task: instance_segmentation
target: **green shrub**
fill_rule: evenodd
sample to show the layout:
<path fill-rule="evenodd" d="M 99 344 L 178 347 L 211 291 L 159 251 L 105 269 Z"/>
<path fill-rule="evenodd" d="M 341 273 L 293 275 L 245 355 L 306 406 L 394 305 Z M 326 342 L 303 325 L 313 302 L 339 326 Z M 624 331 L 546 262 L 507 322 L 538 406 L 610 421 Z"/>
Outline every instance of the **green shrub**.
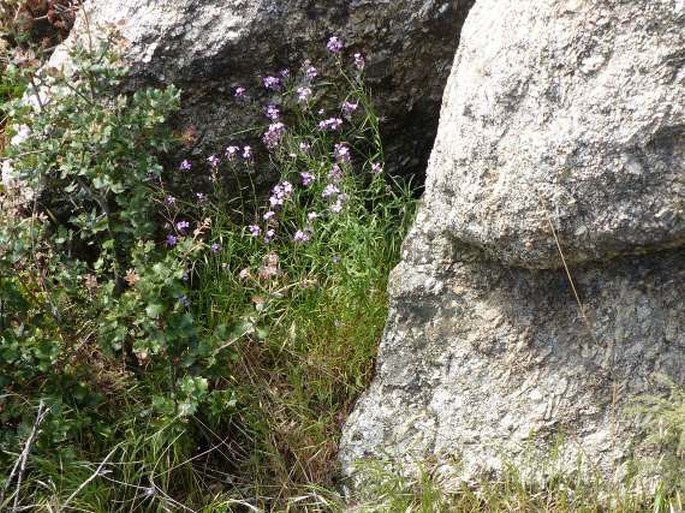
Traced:
<path fill-rule="evenodd" d="M 204 392 L 202 383 L 181 366 L 169 373 L 168 359 L 183 354 L 179 341 L 194 336 L 193 321 L 176 295 L 186 290 L 182 280 L 186 261 L 197 248 L 190 243 L 171 253 L 152 241 L 156 239 L 155 184 L 163 171 L 158 158 L 174 143 L 164 119 L 179 106 L 179 91 L 172 87 L 162 90 L 141 90 L 130 96 L 116 92 L 124 71 L 107 45 L 95 51 L 75 50 L 72 56 L 76 65 L 70 78 L 43 73 L 41 87 L 51 84 L 49 96 L 35 88 L 24 99 L 8 107 L 15 131 L 13 142 L 7 149 L 3 167 L 6 185 L 0 210 L 0 384 L 5 392 L 0 399 L 2 466 L 7 469 L 34 421 L 32 407 L 44 401 L 48 414 L 35 441 L 35 467 L 46 468 L 72 462 L 85 454 L 96 457 L 118 441 L 117 423 L 122 412 L 138 416 L 157 404 L 168 417 L 170 401 L 187 416 Z M 154 368 L 147 374 L 134 359 L 141 345 L 167 354 L 154 360 Z M 125 404 L 133 396 L 140 400 L 136 405 Z"/>

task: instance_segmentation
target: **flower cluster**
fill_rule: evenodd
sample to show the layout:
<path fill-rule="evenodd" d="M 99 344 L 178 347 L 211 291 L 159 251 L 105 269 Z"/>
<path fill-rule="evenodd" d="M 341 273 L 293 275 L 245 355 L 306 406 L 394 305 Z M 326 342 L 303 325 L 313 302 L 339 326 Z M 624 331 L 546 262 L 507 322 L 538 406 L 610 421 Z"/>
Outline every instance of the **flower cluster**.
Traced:
<path fill-rule="evenodd" d="M 334 165 L 329 173 L 329 179 L 334 183 L 329 183 L 323 190 L 321 194 L 322 198 L 331 202 L 329 209 L 332 213 L 337 214 L 341 212 L 347 197 L 336 183 L 339 182 L 342 177 L 340 168 L 336 163 Z"/>
<path fill-rule="evenodd" d="M 364 56 L 360 53 L 355 53 L 354 56 L 354 66 L 360 71 L 364 69 L 366 63 L 365 60 Z"/>
<path fill-rule="evenodd" d="M 335 144 L 334 151 L 334 157 L 336 161 L 340 163 L 344 163 L 348 164 L 351 163 L 351 152 L 349 146 L 345 143 L 339 143 Z"/>
<path fill-rule="evenodd" d="M 234 145 L 230 145 L 226 147 L 224 154 L 226 159 L 230 161 L 234 160 L 238 155 L 240 151 L 239 147 Z"/>
<path fill-rule="evenodd" d="M 308 187 L 309 186 L 313 183 L 315 179 L 315 175 L 309 172 L 304 171 L 306 172 L 300 172 L 301 182 L 304 187 Z"/>
<path fill-rule="evenodd" d="M 305 60 L 304 63 L 304 70 L 305 76 L 308 82 L 312 82 L 318 75 L 318 71 L 312 64 L 310 60 Z"/>
<path fill-rule="evenodd" d="M 342 52 L 344 45 L 340 38 L 336 36 L 331 36 L 326 44 L 327 48 L 331 53 L 338 54 Z"/>
<path fill-rule="evenodd" d="M 293 241 L 297 243 L 305 243 L 310 241 L 311 239 L 311 234 L 309 231 L 297 230 L 294 235 L 293 237 Z"/>
<path fill-rule="evenodd" d="M 302 86 L 296 89 L 297 97 L 299 102 L 304 103 L 308 102 L 312 95 L 312 90 L 310 87 L 306 86 Z"/>
<path fill-rule="evenodd" d="M 337 196 L 335 201 L 330 207 L 331 212 L 337 214 L 341 212 L 343 208 L 344 203 L 347 197 L 343 194 L 341 194 Z"/>
<path fill-rule="evenodd" d="M 285 201 L 291 197 L 293 192 L 293 187 L 291 183 L 287 181 L 283 181 L 275 186 L 272 190 L 272 194 L 269 199 L 270 204 L 272 208 L 279 207 L 283 205 Z"/>
<path fill-rule="evenodd" d="M 268 129 L 263 135 L 262 140 L 267 148 L 271 150 L 277 147 L 281 140 L 286 129 L 285 123 L 278 121 L 269 125 Z"/>
<path fill-rule="evenodd" d="M 207 158 L 207 161 L 212 168 L 215 168 L 219 166 L 220 160 L 216 155 L 212 155 Z"/>
<path fill-rule="evenodd" d="M 269 243 L 274 239 L 275 235 L 275 230 L 272 228 L 268 228 L 270 229 L 267 229 L 263 239 L 264 243 L 268 244 Z"/>
<path fill-rule="evenodd" d="M 183 235 L 185 235 L 186 234 L 189 227 L 190 227 L 190 223 L 185 220 L 183 220 L 176 223 L 176 227 L 177 231 Z"/>
<path fill-rule="evenodd" d="M 269 104 L 265 107 L 264 112 L 265 116 L 269 119 L 273 121 L 274 121 L 278 120 L 280 115 L 280 111 L 278 107 L 273 104 Z"/>
<path fill-rule="evenodd" d="M 321 121 L 318 124 L 318 129 L 321 131 L 337 131 L 341 127 L 343 123 L 342 119 L 336 117 L 332 117 Z"/>
<path fill-rule="evenodd" d="M 328 184 L 324 189 L 321 194 L 322 198 L 329 198 L 334 196 L 340 193 L 340 189 L 335 185 L 331 184 Z"/>
<path fill-rule="evenodd" d="M 351 102 L 346 100 L 342 105 L 341 109 L 343 116 L 344 117 L 349 120 L 352 116 L 354 112 L 358 109 L 358 102 Z"/>
<path fill-rule="evenodd" d="M 177 245 L 178 241 L 178 237 L 172 234 L 168 234 L 165 240 L 165 243 L 167 247 L 173 247 Z"/>
<path fill-rule="evenodd" d="M 279 77 L 271 76 L 267 76 L 263 78 L 263 84 L 266 90 L 279 91 L 281 88 L 281 80 Z"/>
<path fill-rule="evenodd" d="M 329 180 L 333 183 L 338 183 L 342 180 L 343 176 L 343 171 L 338 163 L 334 163 L 328 173 Z"/>

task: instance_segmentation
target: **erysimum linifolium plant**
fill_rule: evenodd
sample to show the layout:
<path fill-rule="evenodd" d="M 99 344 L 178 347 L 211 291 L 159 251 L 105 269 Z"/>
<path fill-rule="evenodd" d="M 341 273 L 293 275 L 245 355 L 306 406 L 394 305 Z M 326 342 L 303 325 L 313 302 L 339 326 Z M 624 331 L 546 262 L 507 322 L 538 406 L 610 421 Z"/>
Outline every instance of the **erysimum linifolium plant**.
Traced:
<path fill-rule="evenodd" d="M 380 254 L 391 262 L 412 213 L 413 204 L 409 187 L 386 175 L 378 119 L 363 80 L 365 58 L 360 52 L 344 58 L 342 40 L 333 36 L 326 45 L 331 59 L 317 67 L 308 59 L 297 69 L 285 69 L 261 76 L 256 87 L 235 86 L 233 94 L 234 106 L 264 120 L 265 126 L 250 132 L 259 137 L 259 145 L 233 140 L 218 152 L 201 158 L 183 160 L 166 185 L 170 191 L 181 188 L 177 185 L 203 176 L 213 186 L 209 195 L 198 191 L 193 198 L 177 198 L 170 192 L 166 198 L 166 216 L 172 229 L 166 238 L 170 246 L 179 241 L 178 227 L 182 226 L 186 215 L 213 219 L 209 243 L 213 257 L 206 260 L 205 270 L 218 273 L 222 282 L 235 280 L 231 287 L 247 296 L 260 314 L 270 305 L 293 303 L 293 297 L 317 288 L 330 279 L 366 277 L 357 281 L 360 289 L 388 270 L 372 258 Z M 275 183 L 268 194 L 260 194 L 254 183 L 262 180 L 267 176 Z M 226 196 L 226 184 L 231 184 L 232 195 Z"/>
<path fill-rule="evenodd" d="M 234 84 L 232 107 L 263 121 L 260 127 L 231 136 L 213 153 L 187 155 L 164 180 L 165 197 L 163 209 L 168 229 L 166 240 L 170 247 L 183 242 L 189 219 L 212 219 L 206 242 L 210 249 L 190 277 L 193 284 L 192 309 L 202 316 L 206 329 L 223 329 L 229 334 L 224 346 L 232 347 L 230 373 L 221 373 L 227 362 L 218 356 L 206 374 L 234 391 L 237 408 L 231 416 L 212 406 L 201 411 L 212 432 L 238 432 L 244 446 L 255 447 L 254 453 L 242 452 L 231 465 L 242 470 L 242 481 L 254 483 L 255 488 L 238 495 L 257 495 L 260 480 L 269 491 L 280 486 L 283 495 L 304 493 L 301 487 L 318 475 L 320 483 L 330 484 L 335 455 L 330 446 L 338 436 L 339 420 L 369 378 L 373 358 L 386 313 L 385 285 L 388 273 L 398 258 L 399 245 L 414 211 L 410 188 L 387 174 L 377 118 L 364 79 L 365 58 L 361 53 L 346 52 L 339 37 L 328 40 L 328 58 L 321 61 L 304 60 L 299 66 L 262 75 L 252 84 Z M 194 190 L 190 197 L 181 193 L 200 181 L 207 188 Z M 265 475 L 283 475 L 270 481 Z"/>

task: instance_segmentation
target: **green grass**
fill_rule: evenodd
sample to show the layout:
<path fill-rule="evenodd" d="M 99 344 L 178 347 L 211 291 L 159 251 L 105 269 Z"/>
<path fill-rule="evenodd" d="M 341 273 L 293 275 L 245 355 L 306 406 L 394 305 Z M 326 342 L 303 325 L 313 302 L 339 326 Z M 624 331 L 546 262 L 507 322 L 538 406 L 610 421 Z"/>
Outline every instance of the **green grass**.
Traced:
<path fill-rule="evenodd" d="M 636 490 L 632 492 L 620 485 L 606 483 L 599 479 L 582 479 L 559 475 L 550 476 L 545 485 L 535 484 L 523 478 L 516 466 L 510 466 L 497 476 L 482 477 L 465 482 L 459 479 L 458 466 L 453 469 L 424 462 L 417 464 L 418 470 L 410 476 L 393 468 L 391 462 L 376 462 L 366 463 L 360 470 L 364 486 L 363 493 L 353 497 L 351 510 L 359 513 L 386 512 L 431 513 L 435 512 L 456 513 L 476 512 L 509 513 L 519 512 L 542 513 L 602 513 L 606 512 L 631 513 L 651 512 L 658 513 L 675 513 L 683 510 L 683 489 L 666 491 L 663 483 L 652 490 Z"/>
<path fill-rule="evenodd" d="M 330 227 L 333 236 L 316 240 L 293 251 L 280 260 L 280 275 L 266 282 L 251 278 L 245 280 L 235 277 L 247 261 L 233 256 L 243 254 L 229 232 L 220 233 L 224 251 L 208 261 L 198 279 L 201 284 L 197 299 L 211 326 L 229 322 L 237 318 L 245 320 L 244 336 L 234 341 L 235 357 L 233 374 L 225 385 L 235 392 L 236 411 L 229 421 L 221 419 L 211 426 L 211 432 L 230 432 L 239 449 L 222 463 L 233 468 L 238 483 L 229 494 L 237 498 L 252 497 L 261 508 L 286 508 L 293 497 L 306 497 L 327 487 L 330 496 L 336 473 L 337 442 L 342 424 L 354 401 L 370 380 L 376 351 L 387 313 L 386 287 L 389 270 L 397 260 L 399 244 L 412 213 L 413 199 L 406 193 L 386 212 L 366 215 L 352 207 Z"/>

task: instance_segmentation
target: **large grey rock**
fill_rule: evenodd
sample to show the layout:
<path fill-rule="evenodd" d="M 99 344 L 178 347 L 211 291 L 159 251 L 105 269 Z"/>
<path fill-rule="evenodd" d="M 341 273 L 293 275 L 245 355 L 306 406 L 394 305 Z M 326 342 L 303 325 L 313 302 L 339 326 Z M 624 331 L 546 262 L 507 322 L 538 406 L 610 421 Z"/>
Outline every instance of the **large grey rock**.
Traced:
<path fill-rule="evenodd" d="M 436 211 L 435 221 L 460 240 L 482 248 L 506 262 L 527 267 L 552 268 L 561 265 L 551 230 L 553 224 L 568 261 L 578 262 L 681 245 L 685 237 L 685 11 L 670 0 L 625 2 L 482 0 L 469 16 L 453 70 L 441 117 L 439 134 L 432 157 L 430 191 L 426 196 L 427 207 Z"/>
<path fill-rule="evenodd" d="M 69 40 L 54 56 L 52 64 L 63 63 L 66 50 L 76 39 L 85 39 L 88 33 L 108 24 L 116 27 L 128 44 L 125 54 L 127 63 L 133 67 L 132 85 L 174 83 L 184 90 L 184 107 L 179 124 L 196 126 L 200 135 L 199 145 L 203 150 L 216 151 L 226 144 L 228 135 L 253 120 L 239 119 L 232 97 L 234 86 L 245 85 L 253 96 L 259 94 L 261 76 L 301 64 L 305 57 L 317 64 L 325 51 L 326 42 L 331 35 L 341 36 L 349 49 L 348 60 L 355 51 L 367 55 L 367 73 L 380 114 L 385 120 L 382 127 L 393 167 L 413 172 L 423 172 L 436 130 L 440 101 L 466 13 L 475 0 L 395 0 L 391 1 L 339 0 L 208 0 L 92 0 L 86 3 Z"/>
<path fill-rule="evenodd" d="M 424 202 L 404 247 L 402 261 L 390 276 L 390 312 L 378 359 L 377 374 L 369 391 L 360 399 L 344 430 L 340 455 L 346 475 L 365 460 L 462 462 L 462 476 L 497 470 L 510 463 L 538 478 L 553 470 L 595 472 L 606 477 L 621 477 L 627 458 L 651 451 L 626 408 L 637 395 L 663 393 L 657 382 L 660 373 L 685 387 L 685 211 L 685 10 L 668 1 L 478 0 L 468 17 L 445 94 L 436 143 L 429 164 Z M 566 256 L 577 297 L 562 265 L 559 248 Z"/>

